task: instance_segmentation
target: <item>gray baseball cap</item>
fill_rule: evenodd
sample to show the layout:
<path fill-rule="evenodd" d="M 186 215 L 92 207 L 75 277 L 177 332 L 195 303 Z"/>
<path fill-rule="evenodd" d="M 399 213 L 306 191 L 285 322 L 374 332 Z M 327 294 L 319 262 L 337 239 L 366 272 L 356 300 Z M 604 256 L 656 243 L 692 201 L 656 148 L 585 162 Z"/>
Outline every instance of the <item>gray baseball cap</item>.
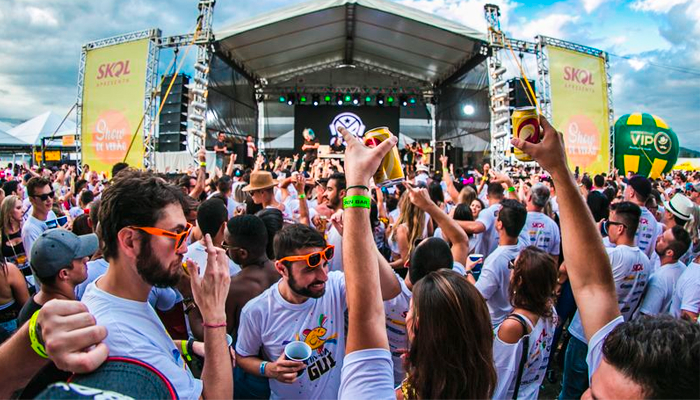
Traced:
<path fill-rule="evenodd" d="M 30 262 L 31 268 L 38 278 L 47 278 L 55 275 L 62 269 L 69 267 L 73 260 L 91 256 L 97 251 L 99 244 L 97 236 L 92 234 L 78 236 L 68 230 L 62 229 L 52 229 L 42 233 L 32 246 Z"/>

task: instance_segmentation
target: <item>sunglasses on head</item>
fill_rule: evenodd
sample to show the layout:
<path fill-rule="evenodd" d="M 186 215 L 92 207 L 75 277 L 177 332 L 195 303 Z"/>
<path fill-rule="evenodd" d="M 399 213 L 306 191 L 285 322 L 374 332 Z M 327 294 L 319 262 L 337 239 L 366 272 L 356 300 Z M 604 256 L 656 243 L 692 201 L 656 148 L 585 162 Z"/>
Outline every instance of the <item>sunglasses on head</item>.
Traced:
<path fill-rule="evenodd" d="M 166 237 L 175 240 L 175 252 L 182 246 L 189 234 L 193 226 L 191 223 L 187 223 L 184 230 L 179 233 L 169 231 L 158 228 L 151 227 L 147 227 L 129 226 L 127 228 L 139 230 L 151 235 L 158 236 Z"/>
<path fill-rule="evenodd" d="M 52 191 L 50 192 L 45 194 L 37 195 L 31 195 L 31 197 L 39 198 L 41 201 L 45 201 L 49 199 L 49 198 L 53 198 L 55 193 L 56 192 Z"/>
<path fill-rule="evenodd" d="M 312 253 L 306 255 L 292 256 L 285 257 L 277 261 L 283 262 L 287 261 L 289 262 L 302 261 L 306 261 L 307 267 L 314 268 L 322 264 L 323 260 L 329 261 L 333 258 L 334 254 L 334 245 L 328 245 L 324 250 Z"/>

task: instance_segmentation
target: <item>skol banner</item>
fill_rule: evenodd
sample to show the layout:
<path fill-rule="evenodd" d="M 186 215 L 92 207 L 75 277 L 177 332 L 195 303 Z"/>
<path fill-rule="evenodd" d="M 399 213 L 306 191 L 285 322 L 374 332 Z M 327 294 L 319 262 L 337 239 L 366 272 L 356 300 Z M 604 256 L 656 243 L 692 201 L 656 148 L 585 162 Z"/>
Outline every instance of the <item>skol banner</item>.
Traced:
<path fill-rule="evenodd" d="M 553 124 L 555 128 L 563 133 L 569 167 L 573 170 L 577 167 L 583 172 L 596 173 L 607 172 L 609 168 L 609 153 L 610 149 L 609 134 L 607 83 L 604 59 L 552 46 L 548 46 L 548 50 Z"/>
<path fill-rule="evenodd" d="M 149 39 L 134 41 L 87 51 L 84 76 L 83 107 L 81 130 L 82 160 L 83 164 L 89 164 L 92 170 L 110 172 L 114 163 L 123 162 L 133 138 L 133 144 L 125 161 L 131 166 L 138 168 L 143 166 L 144 149 L 142 128 L 136 131 L 144 112 L 144 99 Z"/>

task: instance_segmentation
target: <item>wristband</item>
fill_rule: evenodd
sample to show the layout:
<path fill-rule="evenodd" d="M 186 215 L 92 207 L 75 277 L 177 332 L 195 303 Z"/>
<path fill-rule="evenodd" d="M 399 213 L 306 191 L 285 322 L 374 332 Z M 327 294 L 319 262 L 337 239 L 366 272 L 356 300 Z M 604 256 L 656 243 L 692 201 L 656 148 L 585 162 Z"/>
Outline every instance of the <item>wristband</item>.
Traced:
<path fill-rule="evenodd" d="M 259 371 L 261 376 L 266 376 L 265 373 L 265 368 L 268 363 L 267 361 L 262 361 L 261 365 L 260 366 Z"/>
<path fill-rule="evenodd" d="M 512 193 L 516 191 L 515 187 L 511 186 L 509 187 L 508 187 L 507 191 Z"/>
<path fill-rule="evenodd" d="M 299 194 L 298 196 L 298 199 L 306 199 L 306 195 L 302 193 L 303 194 Z"/>
<path fill-rule="evenodd" d="M 37 310 L 32 316 L 29 322 L 29 335 L 31 344 L 31 348 L 42 358 L 48 358 L 46 351 L 43 344 L 39 339 L 40 336 L 37 333 L 37 328 L 38 326 L 37 321 L 40 311 L 41 310 Z"/>
<path fill-rule="evenodd" d="M 354 196 L 346 196 L 343 200 L 343 208 L 362 208 L 371 209 L 371 199 L 367 196 L 363 196 L 358 195 Z"/>
<path fill-rule="evenodd" d="M 226 327 L 227 325 L 227 323 L 225 322 L 217 324 L 212 324 L 204 322 L 202 324 L 203 327 L 208 328 L 215 328 Z"/>
<path fill-rule="evenodd" d="M 346 188 L 346 192 L 350 190 L 351 189 L 362 189 L 368 191 L 369 191 L 369 188 L 367 186 L 361 185 L 354 185 Z"/>
<path fill-rule="evenodd" d="M 190 340 L 184 341 L 186 340 L 181 340 L 181 348 L 182 354 L 186 361 L 188 362 L 192 361 L 192 359 L 188 350 L 190 346 Z"/>
<path fill-rule="evenodd" d="M 206 165 L 206 162 L 201 162 L 199 163 L 200 167 L 206 167 L 207 163 Z"/>

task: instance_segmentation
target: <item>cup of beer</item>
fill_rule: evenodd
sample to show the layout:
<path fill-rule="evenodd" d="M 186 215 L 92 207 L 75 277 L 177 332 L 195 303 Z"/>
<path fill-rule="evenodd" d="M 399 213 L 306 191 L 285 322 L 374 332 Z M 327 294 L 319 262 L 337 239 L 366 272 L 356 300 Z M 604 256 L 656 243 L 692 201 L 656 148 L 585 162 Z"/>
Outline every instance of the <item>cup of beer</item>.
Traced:
<path fill-rule="evenodd" d="M 310 346 L 306 343 L 302 341 L 292 341 L 285 346 L 284 350 L 285 358 L 292 361 L 296 361 L 303 362 L 305 365 L 312 354 L 312 350 Z M 304 370 L 303 369 L 299 371 L 297 373 L 298 377 L 303 374 Z"/>
<path fill-rule="evenodd" d="M 519 138 L 528 142 L 536 144 L 540 142 L 542 138 L 540 132 L 540 128 L 537 110 L 535 107 L 523 107 L 515 109 L 512 115 L 512 122 L 513 138 Z M 520 161 L 532 161 L 532 158 L 516 147 L 513 152 L 513 155 Z"/>
<path fill-rule="evenodd" d="M 400 183 L 406 179 L 403 171 L 397 146 L 394 146 L 383 158 L 378 170 L 375 173 L 373 177 L 375 184 L 380 187 L 387 186 L 392 186 Z M 365 132 L 364 137 L 364 144 L 370 147 L 375 147 L 385 140 L 387 140 L 394 134 L 386 127 L 378 127 Z"/>
<path fill-rule="evenodd" d="M 483 266 L 483 262 L 484 256 L 483 254 L 470 254 L 467 259 L 471 262 L 477 262 L 473 267 L 472 269 L 472 273 L 474 277 L 474 279 L 478 279 L 480 275 L 481 270 Z"/>

